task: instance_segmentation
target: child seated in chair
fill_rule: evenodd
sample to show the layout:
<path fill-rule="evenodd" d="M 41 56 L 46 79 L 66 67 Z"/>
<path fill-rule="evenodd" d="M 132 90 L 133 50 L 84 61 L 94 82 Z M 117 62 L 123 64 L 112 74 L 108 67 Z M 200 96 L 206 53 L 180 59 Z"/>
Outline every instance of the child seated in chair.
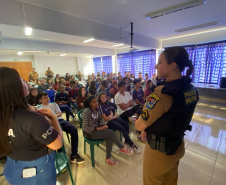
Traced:
<path fill-rule="evenodd" d="M 83 121 L 82 123 L 82 127 L 85 138 L 86 137 L 89 139 L 104 139 L 106 142 L 106 157 L 105 161 L 106 163 L 114 166 L 118 166 L 119 164 L 117 161 L 111 158 L 111 153 L 114 142 L 117 145 L 121 152 L 128 155 L 131 155 L 135 152 L 125 145 L 124 144 L 124 147 L 115 134 L 114 131 L 110 130 L 106 124 L 101 123 L 102 117 L 100 110 L 98 108 L 98 104 L 97 100 L 95 96 L 90 96 L 85 99 L 84 104 L 84 110 L 82 114 Z"/>
<path fill-rule="evenodd" d="M 42 104 L 36 107 L 39 110 L 46 108 L 50 108 L 56 116 L 60 125 L 61 125 L 63 131 L 70 134 L 71 136 L 71 151 L 72 151 L 70 159 L 71 162 L 74 163 L 80 164 L 84 162 L 84 161 L 77 152 L 78 152 L 78 133 L 76 127 L 69 122 L 63 119 L 61 111 L 59 107 L 56 103 L 49 103 L 49 100 L 48 93 L 44 92 L 39 94 L 39 100 Z"/>
<path fill-rule="evenodd" d="M 75 117 L 71 110 L 69 106 L 69 97 L 67 93 L 65 91 L 65 87 L 62 85 L 59 86 L 59 91 L 60 92 L 56 93 L 55 97 L 55 101 L 59 106 L 59 107 L 62 112 L 66 112 L 67 121 L 69 121 L 69 116 L 70 114 L 73 118 L 73 121 L 77 121 L 75 119 Z"/>
<path fill-rule="evenodd" d="M 135 144 L 134 143 L 129 136 L 129 124 L 125 121 L 119 118 L 118 119 L 118 115 L 113 115 L 113 112 L 115 112 L 115 110 L 109 103 L 107 100 L 107 95 L 105 92 L 101 92 L 98 96 L 98 98 L 99 108 L 102 114 L 103 119 L 105 124 L 107 124 L 109 129 L 121 131 L 125 139 L 125 144 L 127 144 L 133 149 L 135 153 L 140 153 L 141 151 L 141 149 Z M 114 110 L 112 110 L 113 108 Z"/>

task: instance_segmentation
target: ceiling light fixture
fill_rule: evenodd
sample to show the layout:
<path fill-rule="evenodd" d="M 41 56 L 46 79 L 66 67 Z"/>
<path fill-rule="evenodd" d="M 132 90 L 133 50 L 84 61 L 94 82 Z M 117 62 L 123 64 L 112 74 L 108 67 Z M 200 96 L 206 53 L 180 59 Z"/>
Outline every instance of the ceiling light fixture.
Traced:
<path fill-rule="evenodd" d="M 94 38 L 89 38 L 91 39 L 85 40 L 84 39 L 83 43 L 87 43 L 95 40 Z"/>
<path fill-rule="evenodd" d="M 174 6 L 164 9 L 162 9 L 152 13 L 146 15 L 146 19 L 148 20 L 162 16 L 172 13 L 186 9 L 195 7 L 200 5 L 204 5 L 206 4 L 206 0 L 195 0 L 185 3 Z"/>
<path fill-rule="evenodd" d="M 226 30 L 226 27 L 222 27 L 224 28 L 210 30 L 206 31 L 199 32 L 191 34 L 184 35 L 175 37 L 168 38 L 166 39 L 162 39 L 162 41 L 175 39 L 180 38 L 186 37 L 189 36 L 197 35 L 207 33 L 218 31 L 221 31 Z"/>
<path fill-rule="evenodd" d="M 60 54 L 62 55 L 58 55 L 61 56 L 66 56 L 68 54 Z"/>
<path fill-rule="evenodd" d="M 117 44 L 112 46 L 112 47 L 116 47 L 124 45 L 122 42 L 121 44 Z"/>
<path fill-rule="evenodd" d="M 20 51 L 16 54 L 18 55 L 22 55 L 23 53 L 24 52 Z"/>
<path fill-rule="evenodd" d="M 211 22 L 203 24 L 193 26 L 181 29 L 175 30 L 175 32 L 183 32 L 192 30 L 197 29 L 203 28 L 216 25 L 218 22 L 216 21 L 212 22 Z"/>
<path fill-rule="evenodd" d="M 30 36 L 32 34 L 32 30 L 34 30 L 30 27 L 25 27 L 25 35 Z"/>

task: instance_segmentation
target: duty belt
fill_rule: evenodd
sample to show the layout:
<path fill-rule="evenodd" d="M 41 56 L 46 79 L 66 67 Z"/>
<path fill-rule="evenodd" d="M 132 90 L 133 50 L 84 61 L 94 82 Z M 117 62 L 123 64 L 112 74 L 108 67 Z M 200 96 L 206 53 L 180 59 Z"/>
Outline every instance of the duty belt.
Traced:
<path fill-rule="evenodd" d="M 161 153 L 165 153 L 167 155 L 173 155 L 177 150 L 182 143 L 184 136 L 185 135 L 176 138 L 176 139 L 171 140 L 167 140 L 166 137 L 161 137 L 157 138 L 157 135 L 153 133 L 149 134 L 147 134 L 147 142 L 153 150 L 157 150 L 161 152 Z"/>

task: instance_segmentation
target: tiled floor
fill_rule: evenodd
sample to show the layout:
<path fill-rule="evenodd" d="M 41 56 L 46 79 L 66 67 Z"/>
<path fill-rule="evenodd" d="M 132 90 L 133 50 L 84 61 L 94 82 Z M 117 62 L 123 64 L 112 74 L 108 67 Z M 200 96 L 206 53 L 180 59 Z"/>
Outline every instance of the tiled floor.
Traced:
<path fill-rule="evenodd" d="M 193 129 L 192 132 L 187 132 L 185 137 L 186 153 L 182 160 L 180 161 L 179 170 L 179 176 L 178 185 L 226 185 L 226 100 L 218 100 L 201 97 L 194 114 L 192 122 Z M 85 163 L 79 165 L 75 164 L 71 164 L 76 184 L 77 185 L 136 185 L 142 185 L 142 154 L 134 154 L 131 156 L 127 156 L 118 152 L 116 145 L 113 149 L 113 157 L 117 159 L 121 164 L 117 167 L 113 167 L 109 166 L 104 163 L 105 155 L 105 147 L 102 143 L 99 147 L 95 147 L 95 155 L 96 167 L 92 169 L 90 157 L 89 146 L 87 144 L 87 154 L 83 155 L 83 138 L 81 129 L 78 128 L 79 136 L 79 151 L 85 159 Z M 70 185 L 70 178 L 67 172 L 58 178 L 57 185 Z M 131 136 L 136 143 L 144 150 L 144 144 L 136 140 L 137 135 L 134 130 L 134 126 L 130 126 L 131 132 Z M 70 146 L 66 138 L 65 140 L 67 153 L 70 154 Z M 9 184 L 4 179 L 4 177 L 0 177 L 0 184 L 5 185 Z M 2 165 L 1 163 L 0 174 L 2 171 Z"/>

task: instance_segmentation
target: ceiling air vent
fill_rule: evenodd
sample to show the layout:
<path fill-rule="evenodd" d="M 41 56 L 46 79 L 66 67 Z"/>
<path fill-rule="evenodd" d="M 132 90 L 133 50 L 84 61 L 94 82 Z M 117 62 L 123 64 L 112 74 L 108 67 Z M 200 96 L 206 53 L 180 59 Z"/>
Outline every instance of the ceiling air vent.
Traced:
<path fill-rule="evenodd" d="M 212 22 L 203 24 L 197 25 L 194 26 L 181 29 L 175 30 L 175 32 L 183 32 L 192 30 L 197 29 L 198 29 L 202 28 L 216 25 L 218 22 L 216 21 Z"/>

